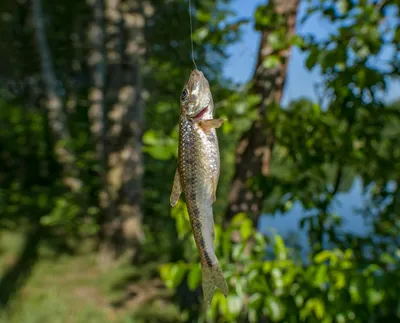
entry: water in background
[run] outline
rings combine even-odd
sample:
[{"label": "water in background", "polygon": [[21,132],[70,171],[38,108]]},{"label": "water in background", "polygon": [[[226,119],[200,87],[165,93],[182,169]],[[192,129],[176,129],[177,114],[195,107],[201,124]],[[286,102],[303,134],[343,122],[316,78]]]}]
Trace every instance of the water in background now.
[{"label": "water in background", "polygon": [[[302,218],[310,215],[310,211],[306,211],[299,202],[296,202],[293,207],[289,212],[283,214],[279,212],[274,215],[266,214],[261,217],[259,223],[259,231],[268,236],[272,236],[277,233],[290,243],[290,245],[298,245],[302,250],[301,254],[307,254],[310,248],[305,231],[300,228],[300,222]],[[332,207],[332,211],[342,217],[342,231],[349,232],[362,236],[367,235],[370,231],[361,214],[356,211],[363,206],[368,198],[368,194],[364,194],[362,188],[362,183],[360,179],[356,179],[348,193],[339,193],[333,202]]]}]

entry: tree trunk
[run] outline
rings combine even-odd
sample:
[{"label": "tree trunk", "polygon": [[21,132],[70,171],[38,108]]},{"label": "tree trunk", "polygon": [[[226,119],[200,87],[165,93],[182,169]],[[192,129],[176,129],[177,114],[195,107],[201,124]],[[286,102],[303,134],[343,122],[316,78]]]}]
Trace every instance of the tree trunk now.
[{"label": "tree trunk", "polygon": [[[268,176],[270,172],[272,150],[275,142],[273,125],[268,122],[268,110],[275,105],[279,105],[283,92],[286,76],[288,62],[291,50],[290,45],[278,50],[274,49],[269,42],[269,35],[280,28],[284,28],[287,39],[294,35],[297,12],[299,0],[271,0],[267,6],[272,15],[277,15],[285,17],[283,25],[268,26],[263,29],[259,50],[258,59],[253,79],[255,92],[260,94],[262,99],[258,109],[258,117],[249,130],[243,134],[237,146],[235,171],[228,197],[228,207],[226,213],[226,221],[228,222],[239,212],[251,213],[254,224],[257,225],[259,216],[261,212],[265,194],[262,190],[254,191],[246,185],[249,179],[256,176]],[[268,68],[262,63],[272,54],[278,56],[280,62],[276,67]]]},{"label": "tree trunk", "polygon": [[100,166],[101,187],[99,197],[99,204],[103,218],[109,210],[109,205],[110,195],[106,178],[107,166],[106,144],[107,116],[106,93],[106,75],[107,71],[106,60],[106,30],[105,7],[105,0],[88,0],[88,4],[92,11],[93,19],[89,27],[88,36],[88,42],[90,49],[88,60],[88,64],[91,74],[91,79],[92,83],[89,92],[90,107],[88,113],[90,125],[90,129],[96,146],[97,156]]},{"label": "tree trunk", "polygon": [[89,54],[88,64],[91,69],[92,79],[92,86],[89,92],[90,107],[89,112],[90,127],[94,140],[96,144],[96,148],[101,166],[102,177],[104,177],[104,173],[106,168],[106,158],[104,148],[105,142],[106,120],[105,92],[106,70],[105,43],[105,9],[104,0],[88,0],[88,2],[93,14],[93,20],[89,28],[88,38],[91,51]]},{"label": "tree trunk", "polygon": [[107,131],[107,173],[106,178],[109,195],[107,199],[107,211],[102,227],[102,236],[103,242],[101,248],[102,262],[106,263],[124,253],[131,255],[135,253],[137,244],[143,240],[141,204],[142,196],[142,179],[144,171],[141,140],[143,128],[142,69],[142,59],[145,52],[144,32],[145,18],[143,1],[131,1],[107,0],[108,38],[107,50],[108,60],[108,92],[107,99],[110,110],[108,114],[109,127]]},{"label": "tree trunk", "polygon": [[44,82],[47,99],[47,103],[49,126],[52,132],[55,148],[55,154],[58,162],[62,165],[64,174],[63,179],[64,184],[74,192],[78,192],[83,185],[79,177],[79,171],[76,165],[76,158],[71,147],[71,138],[61,97],[57,93],[57,79],[55,75],[53,64],[46,35],[41,0],[32,0],[32,11],[33,15],[34,29],[40,61],[42,77]]}]

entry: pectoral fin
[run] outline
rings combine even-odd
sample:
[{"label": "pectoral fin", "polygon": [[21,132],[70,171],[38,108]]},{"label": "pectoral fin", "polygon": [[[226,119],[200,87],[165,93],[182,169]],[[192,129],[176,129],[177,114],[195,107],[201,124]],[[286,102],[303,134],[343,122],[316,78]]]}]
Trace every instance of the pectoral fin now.
[{"label": "pectoral fin", "polygon": [[175,173],[175,175],[172,190],[170,198],[170,203],[173,208],[177,203],[181,194],[182,191],[181,186],[179,173],[178,168]]},{"label": "pectoral fin", "polygon": [[226,120],[220,119],[210,119],[208,120],[200,120],[198,123],[201,128],[205,131],[207,131],[214,128],[220,128],[224,122]]}]

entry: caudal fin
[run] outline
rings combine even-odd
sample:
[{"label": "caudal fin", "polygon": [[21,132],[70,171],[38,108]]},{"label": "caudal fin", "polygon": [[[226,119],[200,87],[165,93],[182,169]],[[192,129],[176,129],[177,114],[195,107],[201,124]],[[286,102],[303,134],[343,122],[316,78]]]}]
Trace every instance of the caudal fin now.
[{"label": "caudal fin", "polygon": [[207,266],[202,267],[202,285],[204,298],[206,302],[207,306],[210,306],[213,296],[215,289],[218,288],[221,290],[225,297],[228,295],[228,287],[221,268],[219,264],[217,264],[211,267],[205,267]]}]

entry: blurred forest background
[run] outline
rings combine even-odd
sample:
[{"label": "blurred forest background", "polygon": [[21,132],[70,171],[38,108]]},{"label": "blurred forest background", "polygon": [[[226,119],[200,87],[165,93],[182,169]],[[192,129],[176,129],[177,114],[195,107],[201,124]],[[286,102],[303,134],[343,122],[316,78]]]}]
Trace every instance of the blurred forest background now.
[{"label": "blurred forest background", "polygon": [[[187,0],[0,0],[0,322],[17,323],[156,322],[400,322],[400,101],[387,99],[390,86],[400,79],[400,0],[260,0],[250,20],[231,9],[234,3],[251,0],[193,0],[194,36],[196,63],[210,81],[218,117],[229,119],[219,131],[222,170],[215,207],[216,248],[231,291],[227,300],[217,291],[210,311],[203,310],[199,263],[183,199],[171,210],[169,198],[177,162],[177,126],[180,92],[192,68]],[[243,41],[245,28],[255,30],[260,36],[256,57],[241,56],[236,62],[254,60],[250,81],[236,83],[225,72],[232,46]],[[308,81],[295,76],[287,83],[288,65],[294,50],[304,54],[306,68],[320,74],[314,98],[300,97],[282,105],[283,93]],[[363,200],[357,210],[337,212],[338,196],[349,192],[358,183]],[[325,38],[298,31],[316,15],[334,28]],[[286,225],[300,223],[289,235],[267,234],[265,224],[274,217],[285,217]],[[347,219],[353,215],[361,218],[366,232],[343,229]]]}]

